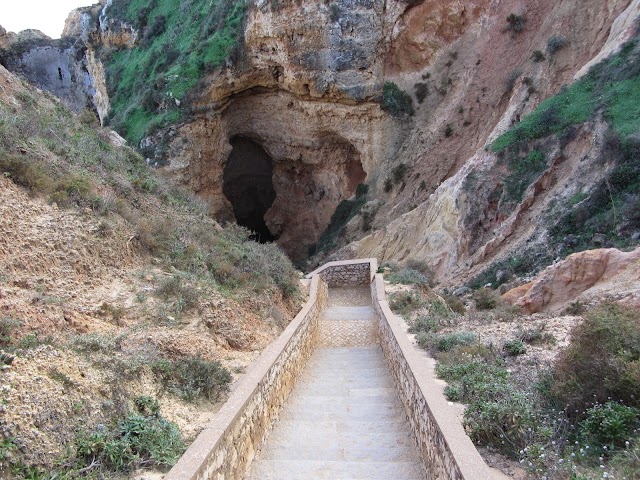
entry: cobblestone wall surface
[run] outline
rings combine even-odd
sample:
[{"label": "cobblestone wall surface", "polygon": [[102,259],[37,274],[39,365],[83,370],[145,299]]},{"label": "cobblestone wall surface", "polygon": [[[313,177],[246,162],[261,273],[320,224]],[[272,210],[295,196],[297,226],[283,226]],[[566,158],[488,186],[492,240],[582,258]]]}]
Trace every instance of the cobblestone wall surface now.
[{"label": "cobblestone wall surface", "polygon": [[363,285],[368,285],[371,281],[377,269],[377,259],[365,259],[363,260],[341,261],[330,262],[324,265],[307,276],[308,279],[315,274],[320,275],[323,280],[327,283],[329,287],[343,287]]},{"label": "cobblestone wall surface", "polygon": [[166,476],[164,480],[229,480],[242,479],[257,451],[265,441],[295,383],[305,366],[317,342],[318,320],[327,303],[328,293],[326,284],[318,275],[312,281],[309,300],[276,342],[266,349],[214,419],[203,431]]},{"label": "cobblestone wall surface", "polygon": [[418,355],[397,318],[391,311],[386,300],[382,275],[376,275],[371,285],[374,308],[379,316],[379,333],[380,343],[389,367],[419,450],[426,478],[436,480],[488,480],[494,477],[490,470],[465,432],[459,420],[440,391],[436,388],[432,372],[427,369],[423,358]]}]

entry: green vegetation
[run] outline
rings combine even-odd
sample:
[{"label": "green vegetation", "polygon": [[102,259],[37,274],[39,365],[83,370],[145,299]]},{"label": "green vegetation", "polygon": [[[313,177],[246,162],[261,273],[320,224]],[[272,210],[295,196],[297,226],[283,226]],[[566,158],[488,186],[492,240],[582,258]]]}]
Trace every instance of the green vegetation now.
[{"label": "green vegetation", "polygon": [[22,324],[19,320],[9,317],[3,317],[0,320],[0,347],[5,347],[11,344],[13,340],[12,332]]},{"label": "green vegetation", "polygon": [[631,238],[634,232],[640,231],[640,197],[637,193],[640,189],[640,141],[634,136],[622,141],[615,132],[610,131],[605,140],[605,151],[608,159],[613,162],[613,166],[596,187],[587,194],[569,198],[564,208],[563,214],[554,219],[555,223],[550,230],[552,240],[562,246],[561,255],[567,255],[574,252],[596,247],[594,237],[597,233],[606,237],[606,245],[622,248],[636,244]]},{"label": "green vegetation", "polygon": [[525,156],[515,155],[508,160],[509,174],[504,178],[505,192],[505,200],[512,203],[517,204],[521,201],[525,192],[530,185],[549,167],[544,153],[538,150],[533,150]]},{"label": "green vegetation", "polygon": [[476,335],[472,332],[457,332],[445,334],[439,334],[420,332],[417,337],[417,342],[420,347],[429,350],[434,350],[438,352],[448,352],[459,346],[465,346],[473,344],[476,342]]},{"label": "green vegetation", "polygon": [[506,26],[507,31],[511,32],[512,37],[522,32],[526,27],[526,18],[520,15],[514,14],[516,13],[512,13],[506,18],[507,24],[507,28]]},{"label": "green vegetation", "polygon": [[448,138],[452,136],[454,132],[453,125],[450,123],[449,122],[446,126],[444,133],[445,137]]},{"label": "green vegetation", "polygon": [[415,113],[413,105],[413,100],[410,95],[403,91],[393,82],[385,82],[383,89],[383,96],[381,106],[382,109],[395,116],[411,116]]},{"label": "green vegetation", "polygon": [[362,208],[367,201],[368,185],[357,186],[355,199],[341,200],[332,216],[329,224],[325,230],[321,235],[317,243],[309,247],[309,255],[315,255],[316,253],[328,251],[336,247],[338,239],[343,235],[347,223],[354,217],[359,214]]},{"label": "green vegetation", "polygon": [[99,424],[95,428],[79,431],[66,456],[58,460],[55,467],[48,469],[22,464],[13,454],[18,448],[12,438],[4,438],[0,444],[0,467],[13,478],[21,478],[35,480],[46,480],[76,478],[110,478],[114,475],[129,474],[137,468],[153,466],[163,468],[172,466],[186,449],[177,425],[161,417],[158,402],[151,397],[137,397],[134,401],[136,411],[130,411],[107,425]]},{"label": "green vegetation", "polygon": [[597,403],[586,411],[585,418],[579,425],[579,435],[585,443],[607,446],[612,450],[625,448],[625,444],[637,428],[640,427],[640,410],[636,408],[627,406],[616,402],[609,401],[603,404]]},{"label": "green vegetation", "polygon": [[427,299],[423,297],[420,293],[411,291],[403,291],[397,293],[391,294],[389,304],[390,308],[395,312],[403,316],[406,316],[424,306],[427,305]]},{"label": "green vegetation", "polygon": [[582,411],[594,402],[604,403],[611,399],[622,401],[631,406],[640,407],[640,323],[637,312],[614,304],[604,304],[588,312],[583,323],[579,324],[572,333],[572,344],[562,352],[557,362],[554,374],[555,382],[552,392],[560,404],[568,405],[570,410]]},{"label": "green vegetation", "polygon": [[[602,471],[615,478],[625,478],[624,473],[636,475],[640,420],[637,386],[638,340],[640,329],[636,311],[606,304],[589,312],[585,323],[576,327],[569,347],[549,372],[543,372],[534,384],[528,379],[524,382],[509,372],[506,362],[491,348],[477,343],[455,346],[446,351],[436,352],[438,363],[435,372],[448,383],[445,393],[450,400],[468,404],[464,416],[464,425],[475,444],[491,448],[517,460],[538,478],[603,478]],[[520,339],[504,343],[504,352],[510,356],[521,355],[527,350]],[[531,338],[541,339],[541,335],[535,334]]]},{"label": "green vegetation", "polygon": [[[557,95],[542,102],[535,111],[523,119],[520,123],[497,139],[492,146],[493,151],[500,152],[517,144],[564,132],[568,127],[586,122],[598,112],[602,112],[611,123],[615,131],[623,140],[640,130],[640,70],[637,66],[640,53],[637,45],[634,41],[627,44],[620,53],[594,66],[586,76],[569,87],[564,89]],[[558,44],[557,38],[552,44]]]},{"label": "green vegetation", "polygon": [[207,361],[197,357],[186,357],[175,360],[164,359],[152,364],[152,371],[160,377],[163,387],[168,391],[175,394],[187,401],[193,401],[199,398],[203,398],[212,401],[216,401],[227,392],[232,378],[230,372],[217,361]]},{"label": "green vegetation", "polygon": [[549,55],[553,55],[559,51],[567,46],[569,42],[567,38],[560,34],[556,34],[551,36],[548,40],[546,49]]},{"label": "green vegetation", "polygon": [[430,286],[431,280],[427,276],[417,270],[406,268],[392,273],[387,276],[387,280],[392,283],[397,284],[413,285],[417,285]]},{"label": "green vegetation", "polygon": [[[75,116],[59,105],[39,105],[30,94],[23,93],[23,110],[16,114],[0,104],[0,173],[36,194],[43,194],[62,207],[80,207],[93,209],[94,214],[106,217],[117,214],[135,227],[138,247],[188,275],[187,287],[175,294],[177,313],[194,305],[193,288],[198,282],[213,283],[225,293],[248,289],[257,292],[279,290],[286,297],[298,292],[296,272],[290,261],[275,244],[259,244],[251,240],[249,230],[230,225],[222,234],[214,234],[210,219],[206,221],[198,201],[182,190],[169,185],[154,175],[139,155],[129,148],[115,148],[109,144],[105,133],[78,122]],[[157,212],[142,212],[134,204],[168,205],[170,210],[203,219],[188,223],[176,217]],[[57,157],[57,162],[47,162],[43,151]],[[110,192],[102,195],[97,191]]]},{"label": "green vegetation", "polygon": [[511,356],[515,356],[525,354],[527,350],[525,345],[523,341],[518,339],[515,339],[504,342],[503,349],[506,354]]},{"label": "green vegetation", "polygon": [[495,291],[489,288],[481,288],[473,292],[473,299],[477,310],[491,310],[497,307],[499,298]]},{"label": "green vegetation", "polygon": [[422,104],[426,98],[429,94],[429,88],[427,83],[421,82],[417,82],[414,86],[416,98],[419,104]]},{"label": "green vegetation", "polygon": [[532,54],[531,59],[532,59],[534,63],[538,63],[544,61],[546,58],[541,50],[535,50]]},{"label": "green vegetation", "polygon": [[185,102],[190,91],[195,87],[206,72],[222,65],[242,44],[245,0],[215,0],[211,2],[199,2],[191,0],[114,0],[106,16],[126,22],[139,30],[142,40],[134,48],[115,51],[110,50],[101,52],[107,71],[107,81],[112,105],[111,124],[135,145],[155,129],[176,122],[183,115]]}]

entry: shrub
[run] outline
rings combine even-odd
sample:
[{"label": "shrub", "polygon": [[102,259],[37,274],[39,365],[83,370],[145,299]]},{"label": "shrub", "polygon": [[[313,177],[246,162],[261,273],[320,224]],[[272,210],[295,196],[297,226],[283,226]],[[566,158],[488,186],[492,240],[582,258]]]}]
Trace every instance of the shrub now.
[{"label": "shrub", "polygon": [[476,342],[476,335],[472,332],[457,332],[449,334],[437,335],[434,341],[434,345],[435,349],[441,352],[449,351],[456,347],[470,345]]},{"label": "shrub", "polygon": [[338,5],[334,3],[332,3],[329,7],[329,17],[331,21],[331,22],[335,23],[335,22],[339,21],[341,14],[340,9]]},{"label": "shrub", "polygon": [[445,301],[449,309],[453,312],[457,314],[464,315],[466,312],[466,308],[464,303],[461,299],[454,295],[443,294],[442,297]]},{"label": "shrub", "polygon": [[553,374],[555,379],[551,392],[561,403],[568,405],[569,412],[582,411],[593,402],[621,401],[630,406],[640,407],[640,321],[636,311],[614,304],[604,304],[587,312],[584,322],[575,327],[571,335],[571,344],[567,349],[561,352],[554,366]]},{"label": "shrub", "polygon": [[439,328],[439,323],[437,319],[433,317],[429,316],[421,316],[414,320],[408,330],[408,332],[413,334],[417,334],[421,332],[427,333],[432,332],[436,332]]},{"label": "shrub", "polygon": [[563,313],[567,315],[575,315],[573,316],[581,315],[586,312],[587,309],[585,304],[578,300],[572,302],[564,309]]},{"label": "shrub", "polygon": [[526,27],[526,19],[522,16],[518,15],[512,12],[506,19],[507,23],[507,30],[511,32],[512,36],[521,33]]},{"label": "shrub", "polygon": [[459,346],[466,346],[471,345],[476,342],[476,335],[472,332],[456,332],[445,334],[421,333],[418,337],[418,342],[421,347],[427,349],[432,349],[438,352],[448,352]]},{"label": "shrub", "polygon": [[156,414],[147,416],[137,413],[130,413],[111,428],[101,424],[93,431],[80,433],[76,439],[75,445],[77,464],[89,466],[82,470],[89,470],[97,464],[108,470],[119,472],[127,472],[139,466],[152,466],[169,467],[173,465],[184,451],[185,446],[178,428],[174,423],[168,421]]},{"label": "shrub", "polygon": [[187,401],[193,401],[199,398],[204,398],[211,401],[216,401],[227,392],[232,378],[230,372],[217,361],[207,361],[198,356],[193,357],[186,357],[173,361],[165,359],[158,361],[152,365],[153,372],[160,377],[164,388]]},{"label": "shrub", "polygon": [[368,194],[369,190],[369,185],[365,184],[359,184],[356,188],[356,197],[359,198],[364,197]]},{"label": "shrub", "polygon": [[553,55],[568,45],[568,39],[562,35],[558,34],[554,34],[548,39],[547,43],[547,47],[546,49],[549,55]]},{"label": "shrub", "polygon": [[419,293],[413,292],[399,292],[394,294],[390,295],[390,300],[389,307],[396,313],[405,316],[426,305],[426,299],[422,297]]},{"label": "shrub", "polygon": [[597,404],[590,408],[586,412],[586,417],[579,425],[579,434],[587,444],[596,445],[605,445],[610,449],[623,448],[625,444],[631,437],[637,427],[640,427],[640,410],[615,402],[610,401],[603,404]]},{"label": "shrub", "polygon": [[555,336],[549,332],[545,332],[545,323],[541,323],[533,328],[519,328],[516,334],[517,338],[523,342],[532,345],[551,344],[555,344],[556,340]]},{"label": "shrub", "polygon": [[72,347],[79,351],[86,352],[92,352],[111,353],[119,349],[121,345],[122,337],[118,336],[116,337],[109,335],[104,335],[96,333],[91,333],[89,334],[84,334],[73,337],[71,341]]},{"label": "shrub", "polygon": [[422,104],[426,98],[429,94],[429,89],[428,84],[421,82],[417,82],[414,86],[416,98],[419,104]]},{"label": "shrub", "polygon": [[489,288],[482,288],[473,292],[473,298],[475,305],[478,310],[490,310],[496,308],[498,301],[498,296],[495,291],[494,291]]},{"label": "shrub", "polygon": [[12,336],[12,332],[22,324],[19,320],[9,317],[3,317],[0,321],[0,347],[5,347],[11,344],[13,339]]},{"label": "shrub", "polygon": [[0,172],[11,179],[15,183],[25,187],[34,192],[42,192],[47,193],[51,188],[52,182],[49,176],[41,166],[33,160],[20,155],[14,154],[0,150]]},{"label": "shrub", "polygon": [[412,116],[414,113],[413,101],[410,95],[400,89],[397,84],[390,82],[385,82],[383,89],[383,97],[381,107],[383,110],[395,116],[405,116],[407,115]]},{"label": "shrub", "polygon": [[155,292],[164,299],[175,298],[180,310],[178,313],[191,309],[197,305],[200,295],[200,291],[193,285],[185,285],[182,276],[176,274],[164,280]]},{"label": "shrub", "polygon": [[335,247],[337,239],[343,234],[346,224],[361,211],[367,200],[366,195],[361,195],[352,200],[344,200],[339,203],[330,220],[329,224],[325,230],[321,235],[316,245],[314,253],[323,251],[327,251]]},{"label": "shrub", "polygon": [[448,138],[452,136],[454,132],[453,125],[449,123],[446,126],[444,133],[445,137]]},{"label": "shrub", "polygon": [[541,50],[535,50],[532,54],[531,59],[534,61],[532,62],[538,63],[544,61],[546,58]]},{"label": "shrub", "polygon": [[396,272],[392,273],[386,277],[390,281],[388,282],[395,284],[414,285],[429,286],[430,282],[429,278],[428,278],[420,272],[416,270],[406,268]]},{"label": "shrub", "polygon": [[521,201],[526,190],[547,168],[548,166],[545,154],[538,150],[533,150],[524,157],[516,156],[512,157],[509,163],[510,174],[505,179],[505,191],[507,199],[512,202],[517,203]]},{"label": "shrub", "polygon": [[53,185],[53,190],[50,195],[50,200],[56,203],[60,206],[65,206],[76,205],[81,206],[90,205],[95,196],[93,182],[87,177],[76,175],[70,175],[59,180]]},{"label": "shrub", "polygon": [[391,177],[394,184],[399,184],[403,182],[407,173],[409,169],[406,164],[401,163],[394,168],[391,173]]},{"label": "shrub", "polygon": [[526,353],[526,347],[522,340],[515,339],[513,340],[505,341],[503,345],[503,349],[506,354],[512,356],[516,356],[521,355]]}]

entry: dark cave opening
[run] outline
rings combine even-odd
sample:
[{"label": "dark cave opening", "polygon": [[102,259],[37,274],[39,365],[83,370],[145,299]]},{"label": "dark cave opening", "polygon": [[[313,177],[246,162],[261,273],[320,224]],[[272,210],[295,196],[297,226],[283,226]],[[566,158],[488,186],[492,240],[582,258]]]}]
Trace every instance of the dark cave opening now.
[{"label": "dark cave opening", "polygon": [[256,241],[264,243],[273,241],[277,239],[268,229],[264,217],[267,212],[274,202],[276,195],[272,180],[273,170],[272,159],[268,154],[259,144],[248,138],[240,136],[230,138],[232,149],[223,172],[223,193],[232,205],[235,217],[238,224],[245,227],[254,232]]}]

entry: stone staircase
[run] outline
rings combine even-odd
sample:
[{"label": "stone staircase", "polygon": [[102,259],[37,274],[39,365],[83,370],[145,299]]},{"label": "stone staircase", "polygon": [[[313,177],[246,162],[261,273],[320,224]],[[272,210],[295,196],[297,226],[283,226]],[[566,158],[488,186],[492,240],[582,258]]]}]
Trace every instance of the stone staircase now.
[{"label": "stone staircase", "polygon": [[368,289],[332,289],[329,293],[329,306],[320,322],[320,347],[315,350],[267,441],[252,464],[247,480],[342,479],[377,479],[416,480],[424,478],[411,434],[381,350],[375,337],[374,314]]}]

